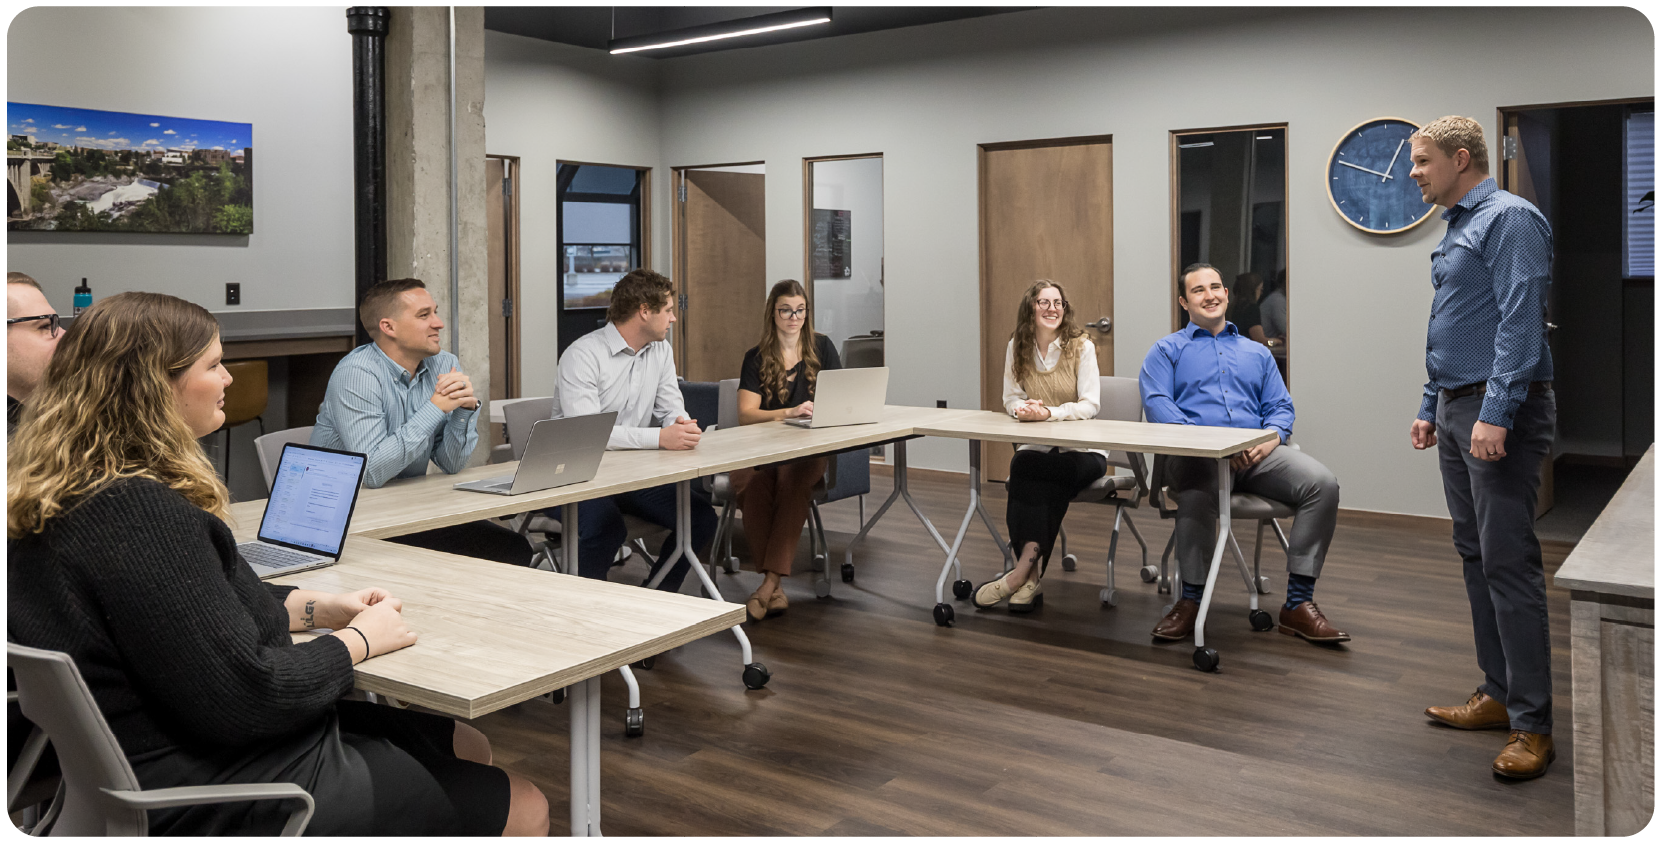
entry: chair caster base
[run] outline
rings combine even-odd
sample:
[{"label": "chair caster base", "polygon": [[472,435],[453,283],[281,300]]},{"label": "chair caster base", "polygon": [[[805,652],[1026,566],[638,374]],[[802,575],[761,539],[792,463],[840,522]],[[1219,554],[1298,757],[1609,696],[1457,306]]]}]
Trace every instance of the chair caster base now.
[{"label": "chair caster base", "polygon": [[827,560],[824,554],[815,554],[812,558],[810,564],[810,570],[814,572],[818,572],[826,570]]},{"label": "chair caster base", "polygon": [[735,556],[728,556],[722,561],[721,566],[725,572],[729,574],[736,573],[740,567],[740,560]]},{"label": "chair caster base", "polygon": [[973,594],[974,589],[971,581],[967,580],[955,580],[952,585],[952,592],[955,598],[959,600],[965,600],[970,598]]},{"label": "chair caster base", "polygon": [[1193,662],[1196,668],[1205,672],[1216,672],[1220,660],[1218,654],[1213,648],[1203,647],[1195,650],[1193,654]]},{"label": "chair caster base", "polygon": [[854,582],[855,576],[855,566],[851,563],[843,563],[840,570],[842,580],[845,584]]},{"label": "chair caster base", "polygon": [[1140,569],[1140,577],[1144,583],[1152,583],[1159,579],[1159,570],[1156,566],[1146,565]]},{"label": "chair caster base", "polygon": [[1077,555],[1069,553],[1063,557],[1061,561],[1063,570],[1069,572],[1076,571],[1078,560]]},{"label": "chair caster base", "polygon": [[563,703],[565,699],[565,689],[561,688],[553,691],[543,696],[543,699],[552,704],[558,705]]},{"label": "chair caster base", "polygon": [[1270,614],[1266,610],[1258,609],[1251,612],[1249,618],[1253,630],[1261,632],[1274,629],[1275,623]]},{"label": "chair caster base", "polygon": [[1159,583],[1157,592],[1162,595],[1167,595],[1172,594],[1172,585],[1170,579],[1162,579]]},{"label": "chair caster base", "polygon": [[1117,594],[1115,589],[1107,588],[1103,588],[1099,593],[1100,602],[1104,605],[1110,607],[1115,607],[1117,604]]},{"label": "chair caster base", "polygon": [[767,684],[771,677],[771,673],[763,664],[756,662],[745,666],[742,678],[744,684],[748,690],[759,690]]},{"label": "chair caster base", "polygon": [[1256,578],[1256,587],[1259,594],[1266,594],[1270,593],[1270,581],[1268,577],[1264,576],[1260,576]]},{"label": "chair caster base", "polygon": [[946,603],[937,603],[933,610],[933,615],[935,623],[939,626],[946,627],[952,627],[955,615],[955,611],[951,605]]},{"label": "chair caster base", "polygon": [[641,670],[652,670],[655,665],[655,654],[642,659],[632,664],[633,668]]},{"label": "chair caster base", "polygon": [[626,715],[625,734],[628,737],[639,737],[643,735],[644,731],[644,721],[642,708],[629,708]]}]

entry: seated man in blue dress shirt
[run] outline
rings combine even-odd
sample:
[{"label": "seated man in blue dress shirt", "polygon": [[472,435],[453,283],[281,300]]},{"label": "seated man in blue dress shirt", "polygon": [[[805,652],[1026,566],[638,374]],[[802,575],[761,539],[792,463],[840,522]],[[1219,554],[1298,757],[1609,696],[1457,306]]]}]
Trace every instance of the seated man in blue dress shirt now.
[{"label": "seated man in blue dress shirt", "polygon": [[[1149,422],[1275,430],[1278,438],[1238,454],[1232,459],[1234,489],[1294,505],[1297,514],[1289,537],[1287,598],[1279,614],[1280,632],[1320,643],[1350,641],[1350,635],[1333,627],[1312,600],[1314,586],[1335,530],[1339,498],[1338,481],[1324,465],[1298,450],[1282,446],[1290,436],[1295,417],[1292,402],[1269,350],[1242,335],[1225,319],[1229,294],[1217,269],[1204,263],[1185,267],[1178,282],[1179,303],[1189,315],[1190,324],[1158,341],[1145,359],[1140,375],[1140,392]],[[1192,635],[1215,542],[1218,498],[1218,471],[1215,459],[1171,457],[1165,479],[1177,502],[1176,548],[1182,584],[1178,601],[1151,633],[1156,640],[1176,641]]]},{"label": "seated man in blue dress shirt", "polygon": [[[686,414],[667,337],[670,325],[675,322],[671,281],[657,272],[638,268],[620,279],[611,292],[606,325],[574,341],[559,360],[553,418],[562,418],[617,411],[618,416],[608,444],[608,450],[652,449],[687,450],[697,447],[701,429]],[[674,531],[676,520],[674,484],[666,485],[580,502],[578,514],[578,567],[580,576],[603,580],[628,533],[621,517],[625,512]],[[701,553],[716,533],[717,517],[701,484],[694,483],[692,497],[692,549]],[[665,591],[678,591],[691,566],[683,557],[658,586]],[[646,579],[648,583],[677,544],[672,531]]]},{"label": "seated man in blue dress shirt", "polygon": [[[426,475],[430,461],[452,475],[465,467],[478,441],[476,423],[479,404],[468,376],[460,371],[456,356],[441,349],[440,332],[444,327],[431,296],[420,279],[401,279],[378,282],[367,291],[359,308],[359,318],[373,340],[349,352],[334,369],[309,442],[313,445],[367,454],[363,484],[376,489],[393,479]],[[517,533],[487,522],[475,522],[396,538],[391,541],[526,566],[533,556],[529,543]]]}]

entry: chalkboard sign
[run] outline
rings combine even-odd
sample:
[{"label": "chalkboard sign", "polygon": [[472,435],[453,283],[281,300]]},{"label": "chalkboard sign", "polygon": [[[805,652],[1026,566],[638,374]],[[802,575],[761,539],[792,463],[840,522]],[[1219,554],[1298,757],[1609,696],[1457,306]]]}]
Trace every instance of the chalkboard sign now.
[{"label": "chalkboard sign", "polygon": [[814,279],[842,279],[851,277],[851,211],[845,210],[813,209],[811,218],[812,228],[812,274]]}]

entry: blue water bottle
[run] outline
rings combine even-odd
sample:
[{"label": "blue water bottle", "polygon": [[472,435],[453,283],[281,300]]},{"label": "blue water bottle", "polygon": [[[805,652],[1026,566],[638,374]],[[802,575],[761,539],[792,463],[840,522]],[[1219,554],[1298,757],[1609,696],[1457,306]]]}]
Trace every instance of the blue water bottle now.
[{"label": "blue water bottle", "polygon": [[83,311],[92,305],[92,296],[90,288],[87,284],[87,279],[83,277],[81,285],[74,288],[72,315],[78,316]]}]

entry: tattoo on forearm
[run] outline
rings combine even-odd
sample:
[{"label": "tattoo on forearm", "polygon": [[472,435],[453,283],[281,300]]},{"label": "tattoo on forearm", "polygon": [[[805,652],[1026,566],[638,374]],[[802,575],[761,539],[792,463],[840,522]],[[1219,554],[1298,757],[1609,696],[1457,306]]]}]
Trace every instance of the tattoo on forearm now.
[{"label": "tattoo on forearm", "polygon": [[315,612],[316,604],[316,600],[308,600],[305,605],[304,609],[303,626],[307,629],[313,629],[316,625]]}]

